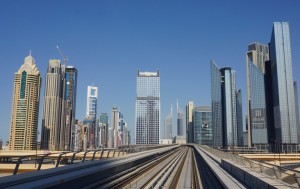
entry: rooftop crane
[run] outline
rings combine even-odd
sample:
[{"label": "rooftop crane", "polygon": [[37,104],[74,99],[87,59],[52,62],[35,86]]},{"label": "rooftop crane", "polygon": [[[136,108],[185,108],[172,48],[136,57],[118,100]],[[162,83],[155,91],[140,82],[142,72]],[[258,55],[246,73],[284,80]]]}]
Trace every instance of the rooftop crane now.
[{"label": "rooftop crane", "polygon": [[68,60],[69,59],[65,56],[64,55],[60,49],[58,45],[56,45],[56,47],[59,53],[63,59],[64,65],[67,66]]}]

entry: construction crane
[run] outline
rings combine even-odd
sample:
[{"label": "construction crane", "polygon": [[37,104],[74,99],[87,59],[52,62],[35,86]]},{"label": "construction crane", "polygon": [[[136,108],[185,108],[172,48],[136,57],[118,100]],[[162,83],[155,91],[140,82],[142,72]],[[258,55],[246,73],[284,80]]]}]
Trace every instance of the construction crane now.
[{"label": "construction crane", "polygon": [[60,49],[58,45],[56,45],[56,47],[59,53],[63,59],[64,64],[65,66],[66,67],[68,63],[68,58],[65,56],[64,55]]}]

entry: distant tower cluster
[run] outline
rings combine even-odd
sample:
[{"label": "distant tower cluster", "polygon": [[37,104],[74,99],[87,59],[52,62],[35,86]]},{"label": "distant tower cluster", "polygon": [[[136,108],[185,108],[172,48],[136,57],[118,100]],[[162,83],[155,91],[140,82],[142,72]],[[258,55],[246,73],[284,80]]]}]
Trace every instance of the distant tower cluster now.
[{"label": "distant tower cluster", "polygon": [[49,150],[69,150],[73,149],[74,137],[72,138],[74,132],[75,126],[76,97],[77,83],[77,69],[71,66],[66,66],[65,64],[61,64],[60,60],[52,59],[49,63],[46,76],[44,98],[44,105],[42,123],[41,148]]},{"label": "distant tower cluster", "polygon": [[138,70],[137,75],[137,85],[136,108],[136,144],[159,144],[160,134],[160,75],[159,71],[155,72],[142,72]]},{"label": "distant tower cluster", "polygon": [[248,146],[264,146],[271,145],[273,151],[278,151],[279,148],[275,149],[275,145],[283,145],[281,150],[286,150],[293,148],[288,146],[298,144],[299,144],[300,131],[298,105],[297,99],[298,99],[297,89],[293,78],[291,54],[289,27],[287,22],[275,22],[273,25],[273,29],[269,46],[257,43],[250,44],[246,55],[247,75],[247,83],[248,93],[247,97],[248,101]]},{"label": "distant tower cluster", "polygon": [[[243,132],[242,90],[236,89],[236,72],[230,67],[219,68],[215,62],[211,60],[211,106],[196,106],[193,101],[189,101],[185,108],[185,122],[183,112],[177,103],[176,111],[177,115],[177,136],[173,137],[173,108],[166,116],[164,122],[164,137],[169,143],[170,139],[180,143],[194,143],[213,146],[221,148],[230,148],[245,145],[252,147],[263,146],[274,151],[295,149],[300,142],[300,128],[297,84],[293,77],[289,26],[288,22],[274,22],[271,39],[268,45],[261,44],[256,42],[248,45],[248,49],[246,53],[247,102],[246,131]],[[45,82],[44,100],[42,120],[41,149],[54,151],[91,150],[103,148],[117,148],[123,145],[130,144],[131,136],[124,116],[116,105],[112,108],[110,120],[107,113],[103,113],[98,117],[97,112],[99,101],[98,87],[87,86],[86,117],[81,121],[75,119],[76,110],[77,82],[78,72],[75,67],[67,65],[67,60],[57,46],[58,51],[62,55],[64,63],[56,59],[49,60]],[[30,51],[30,56],[25,57],[24,63],[14,75],[14,86],[9,144],[9,150],[37,150],[39,104],[40,100],[41,77]],[[137,145],[154,145],[160,143],[160,72],[143,72],[138,69],[136,85],[135,130]]]},{"label": "distant tower cluster", "polygon": [[9,143],[9,150],[35,150],[37,147],[38,118],[39,112],[40,93],[41,83],[41,77],[34,60],[31,54],[25,58],[24,63],[20,68],[15,74],[14,81],[14,87],[12,107],[11,125]]},{"label": "distant tower cluster", "polygon": [[128,145],[128,126],[125,120],[123,115],[120,111],[118,107],[113,107],[112,110],[112,126],[110,130],[110,137],[109,139],[110,143],[109,147],[114,148],[116,148],[123,145]]}]

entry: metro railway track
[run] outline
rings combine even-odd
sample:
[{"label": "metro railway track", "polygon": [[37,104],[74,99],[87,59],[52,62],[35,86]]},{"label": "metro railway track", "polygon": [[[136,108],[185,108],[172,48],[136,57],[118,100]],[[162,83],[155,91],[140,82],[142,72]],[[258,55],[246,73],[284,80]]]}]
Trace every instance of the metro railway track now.
[{"label": "metro railway track", "polygon": [[202,188],[197,166],[195,158],[193,149],[189,147],[182,147],[174,151],[173,151],[155,159],[150,162],[146,162],[142,165],[131,168],[131,169],[109,178],[103,181],[103,180],[93,184],[85,188],[97,188],[99,189],[106,188],[117,189],[115,188],[133,189],[142,188],[146,189],[151,188],[181,188],[185,187],[192,188]]},{"label": "metro railway track", "polygon": [[144,163],[144,164],[136,166],[130,169],[119,174],[109,178],[105,180],[99,181],[98,183],[94,183],[94,184],[87,187],[85,188],[99,188],[99,189],[103,188],[107,188],[116,189],[121,188],[127,185],[137,178],[142,174],[146,173],[161,162],[168,158],[168,156],[171,156],[176,153],[179,149],[175,150],[177,151],[172,151],[162,156],[158,157],[154,160],[149,161]]},{"label": "metro railway track", "polygon": [[17,175],[6,179],[0,179],[0,188],[53,188],[57,189],[74,188],[83,188],[87,189],[94,188],[98,189],[107,188],[115,189],[116,188],[132,189],[143,188],[148,189],[152,188],[177,189],[188,188],[192,189],[213,188],[246,188],[241,183],[224,170],[214,157],[197,145],[190,144],[183,146],[175,145],[132,154],[125,157],[117,157],[113,159],[102,160],[71,165],[72,166],[60,167],[55,169]]}]

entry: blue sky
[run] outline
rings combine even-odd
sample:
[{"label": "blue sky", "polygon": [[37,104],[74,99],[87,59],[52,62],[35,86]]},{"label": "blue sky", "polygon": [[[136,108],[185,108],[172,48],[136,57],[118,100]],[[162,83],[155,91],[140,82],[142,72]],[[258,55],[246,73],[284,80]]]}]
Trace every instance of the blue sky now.
[{"label": "blue sky", "polygon": [[[79,70],[76,118],[81,119],[85,116],[87,86],[93,84],[99,87],[100,94],[98,112],[107,112],[111,114],[112,105],[119,106],[125,117],[134,137],[134,128],[136,84],[136,73],[138,68],[144,71],[154,71],[159,68],[161,75],[161,125],[170,108],[171,104],[175,107],[177,97],[182,110],[189,99],[194,101],[198,105],[210,105],[210,66],[209,62],[212,58],[220,67],[229,66],[237,71],[237,88],[242,88],[244,112],[246,115],[246,77],[245,54],[249,43],[256,42],[269,43],[273,21],[288,21],[290,25],[294,79],[300,82],[299,70],[300,56],[300,1],[296,0],[278,1],[268,0],[262,1],[258,0],[246,1],[230,0],[226,1],[164,0],[142,1],[138,0],[76,1],[36,1],[31,0],[23,1],[0,0],[0,54],[1,58],[0,81],[0,138],[6,141],[9,137],[14,72],[18,70],[31,49],[43,79],[43,83],[41,92],[40,117],[42,116],[45,75],[49,59],[61,58],[56,49],[56,45],[59,45],[64,54],[68,56],[70,65],[75,66]],[[173,124],[174,133],[176,128],[174,119]],[[39,129],[42,124],[39,120]]]}]

